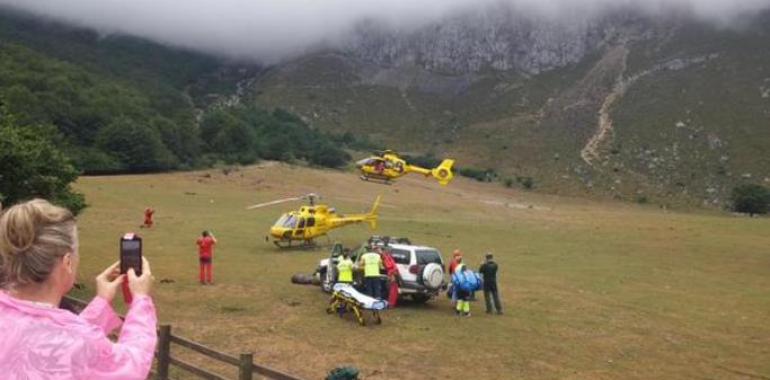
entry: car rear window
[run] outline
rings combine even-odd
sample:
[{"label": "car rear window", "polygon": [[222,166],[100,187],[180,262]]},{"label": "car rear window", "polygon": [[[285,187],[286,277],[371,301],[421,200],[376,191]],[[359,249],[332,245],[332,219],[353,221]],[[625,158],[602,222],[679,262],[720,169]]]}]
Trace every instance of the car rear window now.
[{"label": "car rear window", "polygon": [[351,249],[350,256],[351,260],[356,261],[359,256],[367,252],[366,246],[362,245],[361,245],[352,250]]},{"label": "car rear window", "polygon": [[397,264],[403,264],[408,265],[410,262],[410,252],[407,250],[395,249],[391,249],[390,251],[392,256],[394,260]]},{"label": "car rear window", "polygon": [[430,263],[434,263],[442,265],[442,260],[439,252],[435,250],[417,250],[416,253],[417,265],[426,265]]}]

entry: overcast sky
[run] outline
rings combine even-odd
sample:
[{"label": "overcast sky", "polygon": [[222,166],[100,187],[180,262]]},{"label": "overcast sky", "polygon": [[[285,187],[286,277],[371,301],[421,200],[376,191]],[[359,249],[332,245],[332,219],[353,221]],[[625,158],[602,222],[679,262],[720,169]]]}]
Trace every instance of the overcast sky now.
[{"label": "overcast sky", "polygon": [[698,17],[720,23],[729,22],[731,18],[770,7],[770,0],[0,0],[0,4],[5,4],[64,21],[95,28],[105,33],[120,32],[145,37],[159,42],[198,49],[203,51],[231,56],[255,58],[267,62],[273,62],[311,47],[321,41],[337,41],[357,22],[365,18],[379,18],[401,28],[415,27],[435,21],[445,15],[466,9],[479,8],[488,3],[505,2],[514,4],[517,9],[544,17],[573,17],[576,13],[595,14],[610,5],[627,4],[654,13],[671,6],[688,7]]}]

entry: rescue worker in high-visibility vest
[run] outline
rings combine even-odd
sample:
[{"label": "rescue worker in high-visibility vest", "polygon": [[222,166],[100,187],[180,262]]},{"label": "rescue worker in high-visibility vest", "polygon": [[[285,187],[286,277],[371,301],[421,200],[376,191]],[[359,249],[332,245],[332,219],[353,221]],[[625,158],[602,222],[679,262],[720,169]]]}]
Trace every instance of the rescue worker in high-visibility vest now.
[{"label": "rescue worker in high-visibility vest", "polygon": [[[457,286],[455,286],[456,298],[457,299],[456,306],[456,315],[460,316],[461,315],[468,317],[470,316],[470,300],[472,292],[461,289]],[[462,262],[456,266],[454,276],[463,276],[466,274],[464,272],[468,270],[467,266]]]},{"label": "rescue worker in high-visibility vest", "polygon": [[349,252],[345,251],[340,259],[337,265],[338,273],[338,277],[337,282],[340,283],[352,284],[353,280],[353,269],[354,265],[353,261],[349,257]]},{"label": "rescue worker in high-visibility vest", "polygon": [[367,252],[361,256],[360,261],[364,270],[364,280],[365,294],[377,299],[381,299],[381,286],[380,269],[384,269],[384,267],[380,254],[375,252]]}]

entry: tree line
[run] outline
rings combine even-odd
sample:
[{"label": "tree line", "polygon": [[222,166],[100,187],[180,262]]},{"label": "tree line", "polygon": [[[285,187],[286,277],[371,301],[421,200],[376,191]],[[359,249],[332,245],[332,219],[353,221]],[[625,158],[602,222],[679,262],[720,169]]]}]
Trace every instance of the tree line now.
[{"label": "tree line", "polygon": [[145,87],[90,72],[78,66],[44,56],[22,46],[0,42],[0,99],[20,125],[53,125],[55,129],[52,134],[76,168],[87,174],[146,172],[204,167],[216,162],[249,164],[263,158],[286,161],[303,160],[315,165],[337,167],[344,165],[350,158],[331,136],[316,131],[298,117],[284,110],[266,111],[254,105],[231,108],[217,108],[207,111],[198,122],[193,105],[183,93],[169,86]]}]

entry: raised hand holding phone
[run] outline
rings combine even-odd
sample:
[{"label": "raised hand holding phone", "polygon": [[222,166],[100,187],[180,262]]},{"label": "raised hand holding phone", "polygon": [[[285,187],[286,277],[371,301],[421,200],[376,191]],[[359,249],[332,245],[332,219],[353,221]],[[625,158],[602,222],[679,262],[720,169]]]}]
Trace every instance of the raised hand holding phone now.
[{"label": "raised hand holding phone", "polygon": [[131,268],[128,273],[128,286],[132,295],[139,296],[149,295],[151,291],[154,278],[152,275],[149,262],[143,256],[142,261],[142,268],[141,275],[137,276],[136,272]]},{"label": "raised hand holding phone", "polygon": [[97,296],[101,297],[110,303],[112,302],[118,289],[125,280],[125,275],[119,273],[119,267],[120,263],[118,260],[96,277]]}]

